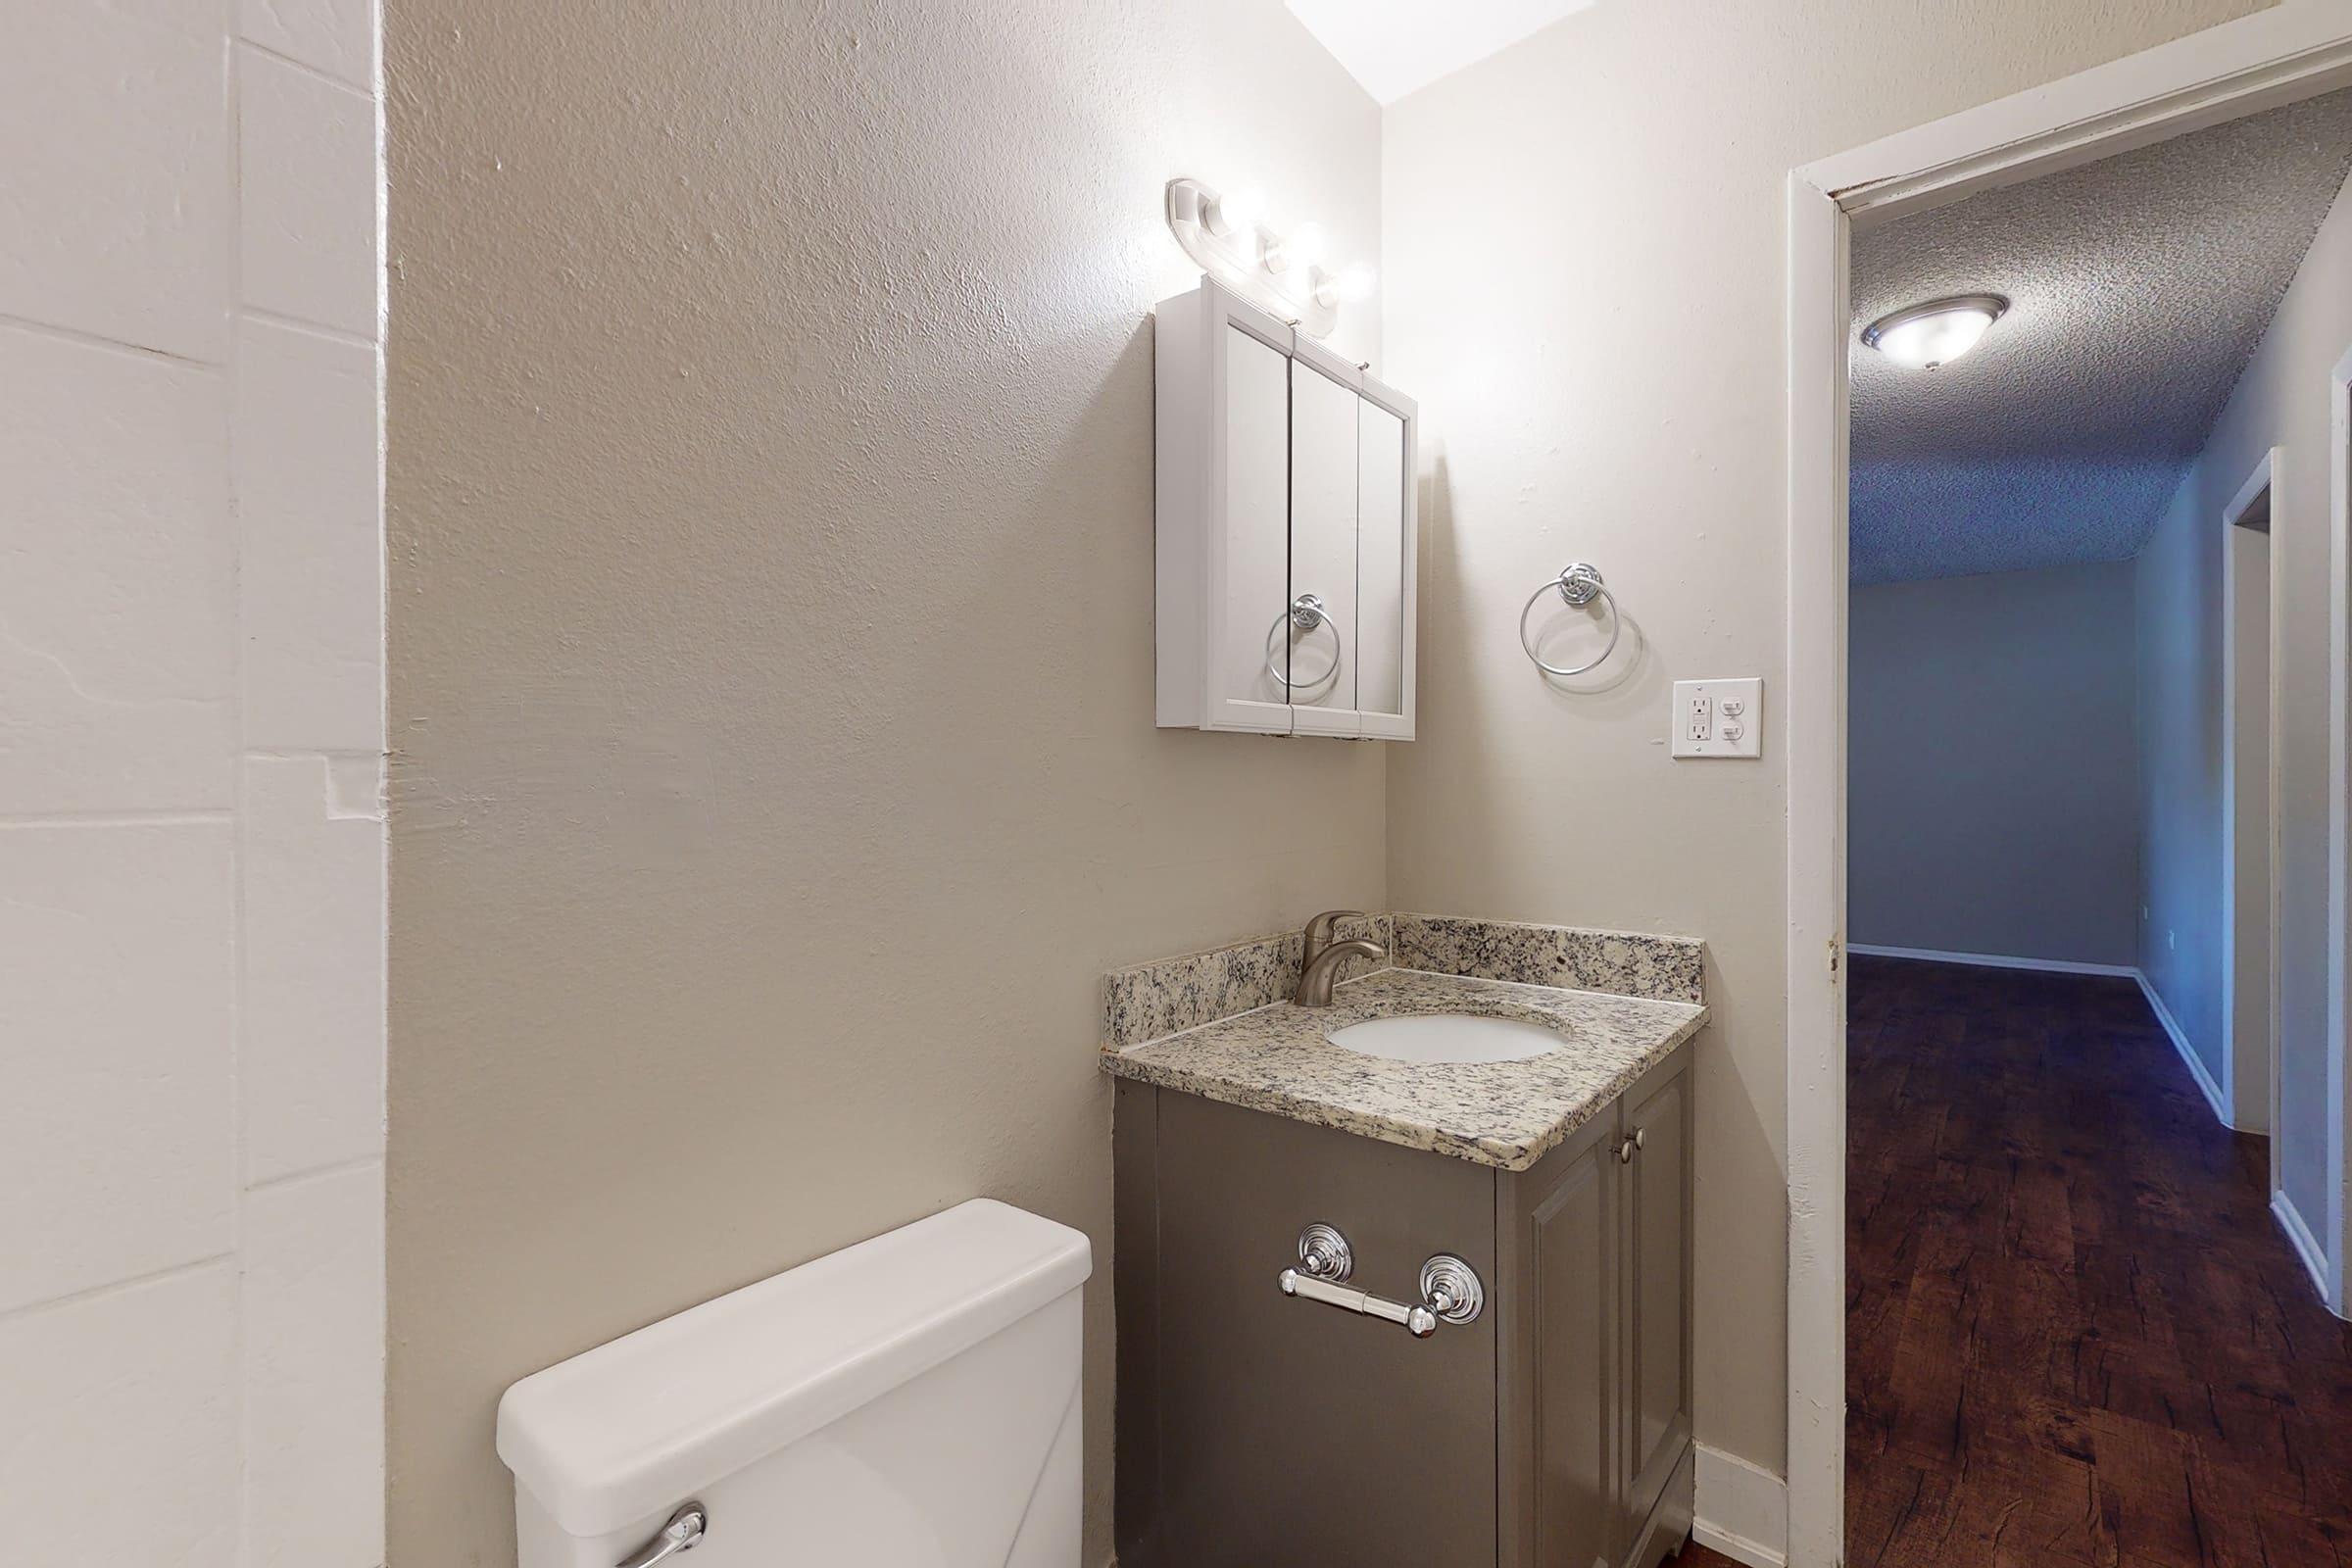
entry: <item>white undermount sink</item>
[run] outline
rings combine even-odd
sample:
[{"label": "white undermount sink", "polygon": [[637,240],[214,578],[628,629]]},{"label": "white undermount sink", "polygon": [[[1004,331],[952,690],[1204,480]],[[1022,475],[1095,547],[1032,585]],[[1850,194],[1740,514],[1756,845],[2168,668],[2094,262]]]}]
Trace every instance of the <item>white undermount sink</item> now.
[{"label": "white undermount sink", "polygon": [[1367,1055],[1404,1061],[1430,1063],[1480,1063],[1529,1059],[1558,1049],[1563,1039],[1551,1029],[1517,1019],[1456,1014],[1422,1014],[1374,1019],[1332,1030],[1325,1037],[1331,1044]]}]

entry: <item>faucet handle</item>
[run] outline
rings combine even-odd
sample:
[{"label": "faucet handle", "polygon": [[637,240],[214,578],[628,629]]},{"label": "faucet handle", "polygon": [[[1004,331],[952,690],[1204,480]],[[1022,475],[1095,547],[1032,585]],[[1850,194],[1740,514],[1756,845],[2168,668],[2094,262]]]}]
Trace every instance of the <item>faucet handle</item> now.
[{"label": "faucet handle", "polygon": [[1319,953],[1332,943],[1336,921],[1351,917],[1369,920],[1370,916],[1365,910],[1347,908],[1336,908],[1320,912],[1307,921],[1302,932],[1303,942],[1302,962],[1312,962]]}]

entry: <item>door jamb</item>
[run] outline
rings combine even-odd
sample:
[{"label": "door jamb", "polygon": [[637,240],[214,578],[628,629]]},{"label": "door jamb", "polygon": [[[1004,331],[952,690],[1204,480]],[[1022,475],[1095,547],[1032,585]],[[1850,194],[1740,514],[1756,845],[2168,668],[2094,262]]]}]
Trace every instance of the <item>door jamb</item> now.
[{"label": "door jamb", "polygon": [[[1845,1037],[1843,976],[1848,255],[1852,230],[2352,83],[2352,22],[2332,0],[2287,0],[2281,5],[1794,170],[1788,180],[1788,573],[1786,1016],[1788,1200],[1788,1568],[1831,1568],[1843,1560]],[[2338,660],[2331,680],[2331,912],[2345,904],[2344,555],[2339,526],[2331,577]],[[2330,1191],[2330,1248],[2339,1302],[2345,1247],[2341,1049],[2332,1054],[2334,1181]],[[2342,1040],[2345,945],[2340,917],[2330,922],[2330,1015]]]},{"label": "door jamb", "polygon": [[[2278,544],[2285,449],[2274,446],[2266,451],[2222,512],[2222,575],[2223,901],[2223,1120],[2231,1128],[2241,1128],[2238,1098],[2237,961],[2241,911],[2237,904],[2237,684],[2239,676],[2236,597],[2238,591],[2235,544],[2230,534],[2259,500],[2267,499],[2272,539],[2266,546],[2266,751],[2265,763],[2266,944],[2267,1085],[2265,1135],[2278,1128],[2280,1017],[2282,1006],[2279,942],[2281,937],[2279,733],[2280,605]],[[2280,1188],[2279,1140],[2269,1137],[2267,1198],[2275,1199]]]},{"label": "door jamb", "polygon": [[[2328,1039],[2328,1168],[2332,1173],[2324,1220],[2330,1242],[2324,1284],[2328,1305],[2339,1317],[2352,1315],[2352,1298],[2347,1296],[2348,1269],[2352,1269],[2352,1097],[2347,1094],[2348,1055],[2352,1055],[2352,348],[2348,348],[2330,373],[2329,500],[2329,680],[2328,956],[2329,975],[2327,1019]],[[2276,551],[2277,498],[2274,494],[2274,547]]]}]

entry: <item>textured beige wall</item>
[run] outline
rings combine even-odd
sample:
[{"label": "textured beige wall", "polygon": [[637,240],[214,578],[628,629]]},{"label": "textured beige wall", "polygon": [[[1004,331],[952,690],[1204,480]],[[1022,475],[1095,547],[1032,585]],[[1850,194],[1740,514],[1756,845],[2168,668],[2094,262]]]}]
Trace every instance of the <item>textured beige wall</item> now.
[{"label": "textured beige wall", "polygon": [[395,0],[386,16],[390,155],[391,1274],[391,1561],[409,1568],[512,1562],[509,1482],[491,1450],[493,1404],[509,1380],[691,1303],[979,1193],[1084,1227],[1098,1245],[1087,1364],[1091,1562],[1106,1555],[1110,1381],[1108,1094],[1093,1067],[1102,970],[1291,923],[1331,903],[1385,907],[1384,760],[1380,747],[1153,730],[1150,305],[1192,275],[1160,222],[1161,182],[1175,172],[1261,179],[1279,203],[1323,219],[1347,254],[1378,259],[1378,113],[1273,0],[1016,6]]},{"label": "textured beige wall", "polygon": [[[1786,1446],[1783,769],[1773,710],[1785,650],[1785,176],[1794,166],[2251,11],[2251,0],[1977,0],[1968,4],[1897,5],[1869,0],[1607,0],[1389,109],[1385,119],[1386,325],[1391,377],[1423,400],[1435,459],[1422,581],[1421,742],[1391,754],[1391,882],[1397,906],[1698,934],[1711,942],[1710,1001],[1720,1009],[1699,1060],[1697,1432],[1701,1441],[1778,1469]],[[1532,586],[1572,558],[1595,562],[1646,636],[1647,656],[1634,678],[1605,695],[1569,698],[1547,688],[1521,657],[1511,622]],[[1765,760],[1757,763],[1669,761],[1665,726],[1672,678],[1762,674],[1766,677]]]}]

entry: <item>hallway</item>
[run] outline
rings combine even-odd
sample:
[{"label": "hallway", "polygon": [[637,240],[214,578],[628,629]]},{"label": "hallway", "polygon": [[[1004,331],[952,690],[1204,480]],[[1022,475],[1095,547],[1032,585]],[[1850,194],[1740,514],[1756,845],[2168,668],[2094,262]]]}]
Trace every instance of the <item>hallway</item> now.
[{"label": "hallway", "polygon": [[2352,1563],[2352,1329],[2328,1313],[2265,1203],[2267,1145],[2220,1126],[2132,980],[1984,969],[1866,956],[1853,959],[1849,1035],[1847,1561],[1859,1568],[1998,1568],[2008,1564],[2325,1565]]}]

